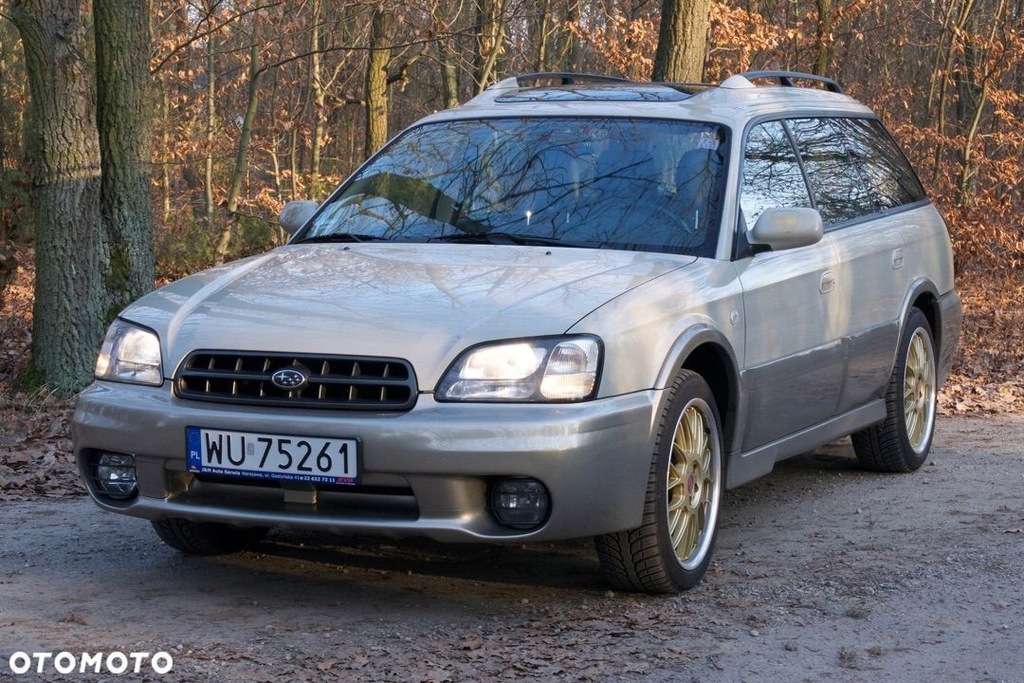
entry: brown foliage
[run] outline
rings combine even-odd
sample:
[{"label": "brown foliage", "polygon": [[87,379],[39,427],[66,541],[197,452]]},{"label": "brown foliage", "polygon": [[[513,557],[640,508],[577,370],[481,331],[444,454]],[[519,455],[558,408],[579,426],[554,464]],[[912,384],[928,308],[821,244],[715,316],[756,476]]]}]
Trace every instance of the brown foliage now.
[{"label": "brown foliage", "polygon": [[31,338],[34,274],[31,249],[13,246],[10,253],[12,269],[10,282],[0,299],[0,401],[9,394],[28,370]]},{"label": "brown foliage", "polygon": [[17,249],[13,257],[17,264],[16,275],[0,305],[0,500],[40,495],[59,496],[84,492],[71,453],[69,430],[73,401],[56,398],[42,391],[26,392],[19,389],[19,381],[27,370],[31,337],[33,271],[31,265],[31,252]]},{"label": "brown foliage", "polygon": [[610,73],[637,80],[648,79],[653,63],[651,56],[656,48],[658,28],[654,20],[648,17],[628,19],[624,16],[614,16],[601,26],[591,27],[581,21],[570,21],[565,23],[565,29],[600,55]]},{"label": "brown foliage", "polygon": [[[1024,38],[1020,16],[1003,0],[956,3],[951,0],[852,0],[823,17],[815,0],[780,3],[740,3],[730,0],[715,3],[706,73],[710,82],[749,69],[811,70],[822,53],[828,57],[826,72],[881,115],[906,151],[949,223],[965,307],[964,334],[954,373],[940,399],[947,413],[1024,411],[1024,323],[1021,312],[1024,239]],[[153,2],[152,70],[157,88],[154,151],[154,203],[160,276],[177,277],[211,264],[223,221],[238,221],[230,257],[254,252],[281,240],[275,218],[285,200],[307,197],[319,198],[361,162],[364,121],[362,73],[367,60],[369,4],[345,0],[322,4],[323,15],[314,16],[311,3],[208,3],[191,12],[168,0]],[[20,245],[12,251],[0,242],[0,496],[76,488],[65,432],[71,404],[17,389],[28,368],[32,307],[32,265],[22,218],[19,177],[23,177],[25,80],[18,52],[0,52],[0,224]],[[540,68],[601,72],[646,79],[657,42],[657,4],[626,0],[583,2],[504,4],[498,76],[536,70],[537,54],[545,55]],[[478,63],[475,16],[441,0],[411,0],[396,9],[395,65],[411,63],[392,93],[391,133],[442,105],[438,65],[455,68],[463,101],[473,92],[473,66]],[[259,107],[237,212],[229,217],[225,209],[250,75],[247,67],[257,20],[260,24]],[[311,56],[314,45],[321,63],[317,86],[324,100],[313,98]],[[15,44],[9,22],[0,21],[0,47]],[[206,96],[211,77],[214,82],[213,116]],[[322,165],[313,165],[315,142],[322,146]],[[425,50],[423,59],[410,63],[415,50]],[[207,197],[206,164],[212,180]]]},{"label": "brown foliage", "polygon": [[719,2],[714,4],[712,15],[712,46],[710,50],[706,71],[708,80],[719,81],[733,73],[751,70],[763,54],[778,47],[785,38],[781,28],[771,23],[760,14]]},{"label": "brown foliage", "polygon": [[1018,412],[1024,411],[1024,308],[1020,305],[1024,297],[1024,276],[1020,269],[1010,268],[991,269],[975,268],[961,273],[958,281],[965,314],[963,332],[952,374],[940,397],[940,407],[946,414],[964,414]]}]

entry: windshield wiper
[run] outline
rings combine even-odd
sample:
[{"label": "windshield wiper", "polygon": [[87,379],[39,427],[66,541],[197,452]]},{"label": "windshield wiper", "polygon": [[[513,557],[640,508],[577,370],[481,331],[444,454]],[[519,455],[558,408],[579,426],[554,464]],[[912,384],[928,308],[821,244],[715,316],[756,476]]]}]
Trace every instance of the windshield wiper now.
[{"label": "windshield wiper", "polygon": [[542,246],[590,247],[595,245],[581,242],[571,242],[555,238],[520,234],[497,231],[475,233],[459,233],[439,236],[430,238],[429,242],[467,243],[471,244],[480,243],[484,244]]},{"label": "windshield wiper", "polygon": [[369,242],[392,241],[387,238],[376,235],[353,233],[331,233],[333,234],[320,235],[306,238],[299,241],[300,244],[329,243],[356,243]]}]

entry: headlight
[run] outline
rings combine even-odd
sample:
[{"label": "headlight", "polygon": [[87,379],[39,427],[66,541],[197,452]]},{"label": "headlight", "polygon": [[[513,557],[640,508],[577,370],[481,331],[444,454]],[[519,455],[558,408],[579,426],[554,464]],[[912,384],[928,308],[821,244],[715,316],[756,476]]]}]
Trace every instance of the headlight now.
[{"label": "headlight", "polygon": [[558,402],[579,401],[594,397],[597,389],[601,352],[601,342],[595,337],[582,336],[576,337],[541,338],[488,344],[470,349],[457,359],[439,384],[435,397],[438,401],[525,402]]},{"label": "headlight", "polygon": [[95,375],[97,379],[158,386],[163,383],[161,356],[159,339],[154,332],[119,319],[110,326],[102,345],[95,369]]}]

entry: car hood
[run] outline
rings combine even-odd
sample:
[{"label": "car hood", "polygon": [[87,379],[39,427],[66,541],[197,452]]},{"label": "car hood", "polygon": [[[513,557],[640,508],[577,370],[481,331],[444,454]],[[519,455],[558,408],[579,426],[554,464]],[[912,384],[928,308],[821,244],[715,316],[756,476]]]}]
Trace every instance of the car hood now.
[{"label": "car hood", "polygon": [[485,341],[563,333],[591,312],[625,292],[695,261],[693,257],[625,251],[482,245],[395,244],[288,245],[263,255],[199,273],[149,294],[122,312],[122,317],[154,329],[161,337],[165,374],[171,375],[189,351],[207,349],[362,355],[403,358],[414,364],[421,387],[432,387],[446,367],[466,347]]}]

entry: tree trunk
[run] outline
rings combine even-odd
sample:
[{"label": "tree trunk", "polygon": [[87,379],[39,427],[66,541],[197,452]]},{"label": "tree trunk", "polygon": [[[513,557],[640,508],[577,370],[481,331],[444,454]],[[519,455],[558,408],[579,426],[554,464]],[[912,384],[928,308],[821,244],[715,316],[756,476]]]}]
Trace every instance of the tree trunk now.
[{"label": "tree trunk", "polygon": [[[7,141],[7,127],[17,121],[17,112],[8,107],[8,84],[12,78],[8,75],[7,65],[8,35],[5,25],[0,24],[0,191],[6,191],[9,180],[4,173],[8,167],[9,147]],[[8,220],[12,225],[16,219],[7,212],[14,213],[14,207],[0,197],[0,307],[3,307],[5,287],[14,279],[16,268],[13,246],[9,242]],[[3,4],[0,0],[0,12],[3,12]]]},{"label": "tree trunk", "polygon": [[548,44],[551,20],[551,0],[536,0],[534,7],[534,16],[530,24],[530,30],[533,42],[536,48],[536,55],[534,61],[534,71],[543,72],[547,70],[549,61]]},{"label": "tree trunk", "polygon": [[938,116],[936,127],[938,138],[934,154],[932,178],[934,182],[939,176],[944,159],[945,147],[948,125],[948,100],[949,94],[948,81],[958,78],[953,74],[956,55],[960,52],[961,37],[964,33],[966,25],[972,20],[976,4],[974,0],[969,0],[960,6],[946,47],[945,65],[942,73],[939,78],[941,84],[937,108]]},{"label": "tree trunk", "polygon": [[109,260],[104,274],[110,308],[108,318],[154,287],[153,222],[151,200],[152,91],[149,69],[150,44],[148,5],[118,0],[94,0],[94,14],[97,68],[97,116],[102,165],[101,214],[109,246]]},{"label": "tree trunk", "polygon": [[658,45],[652,75],[653,81],[680,82],[701,82],[703,78],[704,64],[707,51],[711,4],[710,0],[662,0],[662,11]]},{"label": "tree trunk", "polygon": [[237,145],[235,158],[227,200],[227,216],[222,227],[215,251],[215,263],[219,265],[226,260],[232,236],[237,220],[238,204],[247,170],[248,152],[252,136],[253,124],[258,112],[260,65],[260,42],[258,17],[254,15],[250,45],[249,78],[247,92],[247,107],[244,115]]},{"label": "tree trunk", "polygon": [[[990,21],[989,31],[983,48],[973,45],[965,45],[963,78],[957,78],[958,94],[958,115],[963,133],[963,142],[961,150],[961,172],[957,186],[959,196],[958,203],[962,206],[974,206],[976,201],[979,166],[974,150],[980,131],[985,109],[989,99],[992,80],[988,65],[988,51],[997,43],[996,38],[1002,24],[1006,7],[1006,0],[1000,0]],[[980,29],[976,20],[967,23],[972,32]]]},{"label": "tree trunk", "polygon": [[826,76],[831,59],[832,33],[832,0],[815,0],[818,17],[815,35],[815,56],[813,70],[813,74]]},{"label": "tree trunk", "polygon": [[[8,91],[8,83],[13,79],[7,72],[7,58],[8,44],[6,40],[7,34],[4,28],[0,25],[0,172],[5,171],[8,165],[7,161],[9,154],[7,140],[7,127],[14,123],[14,112],[10,111],[7,105],[9,95]],[[0,243],[4,237],[4,217],[0,214]],[[0,0],[0,12],[3,12],[3,4]]]},{"label": "tree trunk", "polygon": [[299,169],[298,146],[299,130],[297,126],[293,126],[289,135],[289,161],[291,178],[290,189],[290,200],[300,199],[304,196],[303,191],[299,184]]},{"label": "tree trunk", "polygon": [[389,97],[388,92],[388,68],[391,58],[391,49],[394,31],[394,16],[391,9],[384,3],[373,11],[372,28],[365,82],[366,135],[363,155],[367,158],[384,145],[388,138]]},{"label": "tree trunk", "polygon": [[441,84],[442,104],[444,109],[456,108],[459,104],[459,90],[458,67],[456,61],[456,49],[453,36],[453,28],[448,18],[455,11],[448,2],[443,3],[439,2],[432,7],[432,17],[435,33],[439,34],[437,45]]},{"label": "tree trunk", "polygon": [[478,94],[486,88],[493,78],[496,69],[497,61],[504,49],[505,31],[505,7],[507,0],[475,0],[477,18],[476,22],[477,50],[474,56],[474,77]]},{"label": "tree trunk", "polygon": [[[563,30],[558,32],[558,54],[554,66],[556,70],[564,70],[569,71],[578,68],[579,38],[570,31]],[[580,0],[567,0],[565,4],[565,22],[579,25],[582,17],[582,12]]]},{"label": "tree trunk", "polygon": [[33,327],[33,366],[37,380],[62,394],[70,394],[91,380],[98,345],[103,335],[108,302],[102,281],[106,265],[106,244],[100,216],[100,154],[86,45],[86,33],[80,3],[75,0],[19,0],[10,4],[10,15],[21,36],[31,95],[33,216],[36,233],[36,279]]},{"label": "tree trunk", "polygon": [[939,91],[944,92],[952,57],[952,26],[955,0],[946,0],[947,4],[943,12],[943,19],[941,29],[934,49],[933,64],[929,84],[929,91],[925,116],[922,125],[931,125],[933,112],[936,108],[936,98]]},{"label": "tree trunk", "polygon": [[313,97],[313,133],[311,145],[310,178],[310,192],[313,197],[318,197],[322,195],[323,191],[321,179],[321,159],[323,142],[326,136],[325,128],[326,106],[326,93],[323,83],[320,51],[322,47],[320,25],[322,18],[322,0],[313,0],[311,8],[312,20],[310,47],[311,54],[310,58],[309,79]]},{"label": "tree trunk", "polygon": [[164,157],[161,164],[162,217],[164,223],[170,220],[171,212],[171,188],[170,165],[171,133],[171,101],[166,76],[161,76],[161,117],[162,121],[161,132],[161,153]]},{"label": "tree trunk", "polygon": [[214,226],[215,210],[215,202],[213,178],[214,152],[214,145],[216,133],[216,86],[215,63],[214,57],[216,46],[215,36],[211,34],[208,38],[206,61],[207,91],[206,132],[206,151],[204,175],[205,191],[205,217],[207,229],[212,230]]}]

